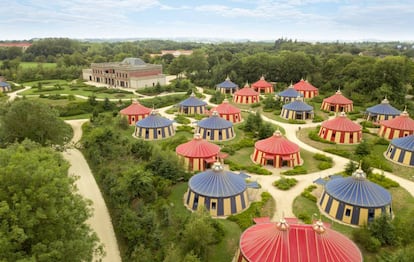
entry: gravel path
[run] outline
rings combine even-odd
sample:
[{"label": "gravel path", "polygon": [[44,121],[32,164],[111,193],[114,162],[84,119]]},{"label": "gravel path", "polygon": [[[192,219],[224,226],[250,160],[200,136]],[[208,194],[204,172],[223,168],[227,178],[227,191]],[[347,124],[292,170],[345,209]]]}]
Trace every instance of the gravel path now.
[{"label": "gravel path", "polygon": [[[87,222],[91,225],[92,229],[96,232],[102,244],[103,243],[106,255],[101,261],[116,262],[121,261],[121,257],[119,251],[117,242],[107,207],[97,184],[91,171],[84,157],[80,151],[74,148],[71,148],[62,153],[65,159],[69,161],[71,165],[69,169],[69,174],[74,175],[80,178],[75,182],[79,192],[84,198],[92,200],[93,215]],[[75,132],[71,143],[75,143],[79,141],[82,135],[82,130],[81,128],[82,124],[88,121],[87,119],[82,119],[78,120],[65,121],[70,124]]]}]

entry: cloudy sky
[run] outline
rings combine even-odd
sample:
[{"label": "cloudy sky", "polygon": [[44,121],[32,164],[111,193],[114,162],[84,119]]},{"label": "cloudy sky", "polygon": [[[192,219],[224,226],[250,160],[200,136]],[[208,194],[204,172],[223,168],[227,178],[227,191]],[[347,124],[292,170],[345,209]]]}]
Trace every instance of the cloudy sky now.
[{"label": "cloudy sky", "polygon": [[0,18],[0,40],[14,40],[49,37],[90,38],[148,38],[171,39],[180,37],[264,40],[274,40],[281,37],[308,41],[401,40],[414,40],[414,9],[412,0],[395,1],[387,0],[219,0],[204,1],[162,0],[5,0],[0,0],[2,11]]}]

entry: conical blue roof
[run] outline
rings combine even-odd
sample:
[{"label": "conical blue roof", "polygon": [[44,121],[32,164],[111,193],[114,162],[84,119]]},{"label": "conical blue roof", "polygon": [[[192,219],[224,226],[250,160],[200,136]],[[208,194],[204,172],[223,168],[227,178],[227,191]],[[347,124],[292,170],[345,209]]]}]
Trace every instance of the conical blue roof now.
[{"label": "conical blue roof", "polygon": [[303,97],[303,94],[302,94],[294,89],[292,85],[290,86],[286,89],[285,90],[278,93],[278,96],[283,97],[292,97],[294,98],[299,97]]},{"label": "conical blue roof", "polygon": [[414,135],[410,135],[405,137],[397,138],[392,139],[391,144],[399,148],[403,149],[407,151],[413,152],[414,150]]},{"label": "conical blue roof", "polygon": [[229,171],[225,171],[220,163],[215,163],[211,169],[207,170],[196,175],[190,178],[189,183],[189,187],[192,191],[196,193],[204,196],[215,197],[228,197],[238,195],[246,190],[246,182],[242,177],[237,174],[233,173]]},{"label": "conical blue roof", "polygon": [[137,127],[146,128],[157,128],[164,127],[172,125],[173,121],[170,120],[159,115],[157,115],[155,111],[152,111],[150,115],[147,117],[137,122],[136,125]]},{"label": "conical blue roof", "polygon": [[367,108],[366,112],[376,115],[388,115],[399,116],[401,113],[401,111],[400,111],[389,104],[388,100],[385,98],[381,103],[372,107]]},{"label": "conical blue roof", "polygon": [[288,110],[295,111],[299,111],[306,112],[313,111],[313,107],[309,105],[304,102],[299,100],[296,100],[292,102],[285,105],[283,105],[283,108]]},{"label": "conical blue roof", "polygon": [[223,88],[229,89],[238,88],[238,85],[232,82],[229,78],[228,76],[225,81],[222,82],[217,85],[218,87]]},{"label": "conical blue roof", "polygon": [[194,107],[207,105],[207,103],[205,101],[201,100],[196,97],[195,96],[193,92],[190,97],[179,103],[180,106],[190,107]]},{"label": "conical blue roof", "polygon": [[325,186],[325,190],[327,194],[341,202],[355,206],[364,207],[381,207],[390,204],[392,199],[390,194],[387,190],[380,186],[372,182],[368,181],[365,177],[365,173],[359,168],[351,177],[342,178],[338,178],[328,181]]},{"label": "conical blue roof", "polygon": [[224,129],[231,128],[233,125],[233,123],[220,117],[217,112],[218,111],[213,111],[213,115],[208,118],[202,120],[198,122],[198,126],[202,128],[211,129]]}]

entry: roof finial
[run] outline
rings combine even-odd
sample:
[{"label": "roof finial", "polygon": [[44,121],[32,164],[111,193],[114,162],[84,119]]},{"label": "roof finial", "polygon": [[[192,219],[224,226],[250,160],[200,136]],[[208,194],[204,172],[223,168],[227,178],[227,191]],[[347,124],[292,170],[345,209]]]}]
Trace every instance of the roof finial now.
[{"label": "roof finial", "polygon": [[247,80],[244,87],[247,87],[248,89],[249,85]]},{"label": "roof finial", "polygon": [[228,81],[230,81],[230,79],[229,75],[227,75],[225,80]]},{"label": "roof finial", "polygon": [[220,162],[218,161],[214,163],[212,167],[212,170],[215,172],[220,172],[224,170],[224,169]]},{"label": "roof finial", "polygon": [[285,231],[289,229],[289,225],[285,219],[284,214],[284,212],[282,212],[282,216],[278,223],[276,225],[277,228],[282,231]]},{"label": "roof finial", "polygon": [[362,169],[362,160],[360,160],[359,166],[357,170],[352,174],[352,178],[353,177],[357,179],[364,179],[366,178],[366,174],[365,173]]},{"label": "roof finial", "polygon": [[409,113],[407,111],[407,106],[405,105],[403,113],[402,111],[400,115],[402,116],[404,116],[408,117],[409,115]]},{"label": "roof finial", "polygon": [[326,230],[324,225],[321,219],[320,219],[314,223],[312,227],[315,232],[319,234],[323,234]]},{"label": "roof finial", "polygon": [[220,116],[219,115],[217,110],[213,110],[212,112],[212,116],[216,117]]}]

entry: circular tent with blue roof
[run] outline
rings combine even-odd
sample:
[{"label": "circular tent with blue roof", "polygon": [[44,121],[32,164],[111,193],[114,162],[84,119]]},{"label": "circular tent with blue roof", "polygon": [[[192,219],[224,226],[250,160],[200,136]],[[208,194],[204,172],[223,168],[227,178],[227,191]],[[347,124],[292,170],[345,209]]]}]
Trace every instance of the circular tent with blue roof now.
[{"label": "circular tent with blue roof", "polygon": [[352,175],[351,177],[340,177],[332,179],[326,183],[322,196],[319,202],[320,208],[330,216],[344,223],[361,226],[373,221],[376,218],[382,215],[392,217],[392,211],[391,206],[392,198],[390,193],[382,187],[374,183],[367,180],[364,172],[360,167]]},{"label": "circular tent with blue roof", "polygon": [[149,116],[137,122],[135,126],[135,130],[134,135],[139,138],[147,140],[157,140],[167,138],[175,135],[175,131],[173,125],[173,121],[172,121],[157,114],[157,113],[154,109]]},{"label": "circular tent with blue roof", "polygon": [[282,106],[282,110],[280,115],[281,117],[286,119],[301,120],[313,119],[314,115],[313,107],[307,104],[303,101],[302,102],[302,98],[298,97],[296,100],[288,104],[286,104]]},{"label": "circular tent with blue roof", "polygon": [[204,101],[197,98],[193,92],[190,97],[179,103],[179,112],[185,114],[189,115],[200,114],[205,114],[206,112],[206,107],[207,103]]},{"label": "circular tent with blue roof", "polygon": [[232,94],[238,90],[239,88],[239,86],[231,81],[229,77],[227,76],[227,77],[224,81],[220,83],[216,86],[217,90],[224,94],[228,93]]},{"label": "circular tent with blue roof", "polygon": [[244,178],[239,175],[229,171],[225,171],[220,163],[216,162],[211,169],[197,174],[190,178],[188,185],[188,190],[185,196],[185,205],[190,209],[195,211],[196,210],[205,207],[209,212],[211,216],[218,217],[227,216],[238,213],[246,209],[249,205],[249,201],[247,191],[247,186]]},{"label": "circular tent with blue roof", "polygon": [[401,114],[401,111],[397,109],[390,105],[388,100],[386,99],[388,98],[384,98],[381,103],[376,105],[372,107],[367,108],[366,113],[365,112],[367,121],[373,121],[374,123],[378,123],[383,120],[387,120],[395,118]]},{"label": "circular tent with blue roof", "polygon": [[220,117],[217,111],[213,111],[212,115],[208,118],[202,120],[198,122],[195,133],[199,133],[203,139],[210,141],[224,141],[232,139],[235,137],[235,131],[234,133],[233,123]]},{"label": "circular tent with blue roof", "polygon": [[399,164],[405,165],[408,166],[414,166],[414,135],[404,137],[392,139],[385,153],[385,157],[390,160]]},{"label": "circular tent with blue roof", "polygon": [[276,99],[281,101],[285,103],[287,103],[295,101],[297,97],[303,97],[303,94],[297,91],[293,86],[294,85],[290,85],[288,88],[283,91],[279,92],[276,96]]}]

